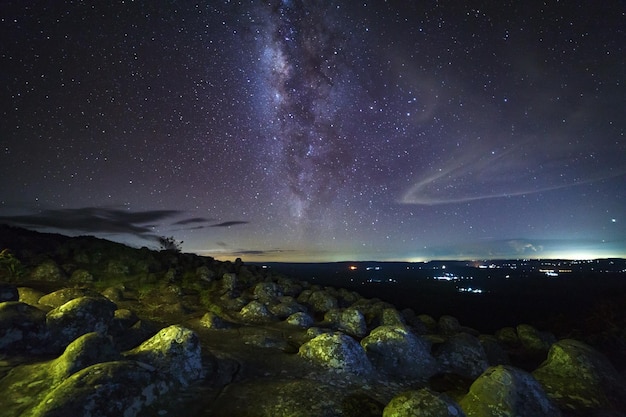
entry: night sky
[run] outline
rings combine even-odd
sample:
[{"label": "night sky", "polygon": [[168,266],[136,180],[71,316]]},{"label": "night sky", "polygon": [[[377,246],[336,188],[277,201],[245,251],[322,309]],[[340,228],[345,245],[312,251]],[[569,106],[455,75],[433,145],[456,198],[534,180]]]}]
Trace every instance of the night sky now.
[{"label": "night sky", "polygon": [[158,247],[155,237],[168,235],[183,242],[182,249],[223,259],[298,261],[626,257],[626,5],[620,0],[500,2],[456,1],[61,1],[5,1],[0,2],[0,222],[74,235],[91,234],[139,246]]}]

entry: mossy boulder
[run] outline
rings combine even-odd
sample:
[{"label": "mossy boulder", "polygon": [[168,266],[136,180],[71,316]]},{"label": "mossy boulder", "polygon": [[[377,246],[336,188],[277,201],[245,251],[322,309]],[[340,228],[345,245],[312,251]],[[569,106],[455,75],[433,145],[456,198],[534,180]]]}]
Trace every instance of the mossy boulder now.
[{"label": "mossy boulder", "polygon": [[253,300],[242,308],[240,311],[240,317],[245,321],[249,323],[259,323],[268,322],[274,320],[274,316],[267,307],[266,305],[256,300]]},{"label": "mossy boulder", "polygon": [[426,380],[437,371],[437,364],[430,352],[430,346],[427,342],[403,327],[387,326],[379,326],[373,330],[361,341],[361,345],[365,351],[368,358],[376,368],[392,376],[420,380]]},{"label": "mossy boulder", "polygon": [[364,374],[371,371],[371,365],[364,350],[358,342],[351,337],[341,332],[324,333],[317,336],[300,347],[298,355],[324,367],[335,371],[359,374]]},{"label": "mossy boulder", "polygon": [[604,355],[584,343],[570,339],[564,339],[552,345],[545,362],[533,372],[534,377],[544,386],[547,393],[562,409],[582,411],[587,411],[591,409],[626,409],[626,386],[623,378]]},{"label": "mossy boulder", "polygon": [[509,366],[502,365],[489,368],[473,382],[467,395],[459,402],[468,417],[496,417],[513,416],[536,417],[556,417],[561,416],[561,411],[548,396],[541,385],[531,374],[519,369]]},{"label": "mossy boulder", "polygon": [[129,351],[124,354],[126,358],[146,363],[154,367],[181,385],[187,385],[192,381],[202,378],[204,374],[202,363],[201,349],[198,337],[193,331],[178,325],[173,325],[160,330],[155,336],[146,341],[136,348]]},{"label": "mossy boulder", "polygon": [[408,391],[396,395],[387,405],[383,411],[383,417],[466,417],[460,406],[452,399],[446,395],[437,393],[426,388],[423,389]]},{"label": "mossy boulder", "polygon": [[171,384],[151,368],[135,361],[113,361],[93,365],[78,371],[62,382],[48,393],[39,404],[22,414],[22,417],[47,417],[70,416],[95,417],[135,417],[143,414],[145,410],[171,389]]},{"label": "mossy boulder", "polygon": [[516,327],[518,337],[523,347],[529,354],[536,355],[545,355],[548,351],[553,343],[557,341],[556,337],[549,332],[541,331],[530,325],[526,324],[521,324]]},{"label": "mossy boulder", "polygon": [[56,308],[74,299],[82,297],[102,297],[102,295],[96,291],[84,288],[64,288],[45,295],[40,298],[38,303],[41,305]]},{"label": "mossy boulder", "polygon": [[110,338],[96,332],[92,332],[81,336],[68,345],[63,354],[59,357],[51,362],[49,370],[51,376],[54,381],[61,381],[78,371],[92,365],[102,362],[116,361],[121,359],[121,355],[115,348]]},{"label": "mossy boulder", "polygon": [[50,347],[54,350],[63,349],[71,342],[81,335],[92,332],[97,332],[102,334],[106,334],[110,323],[114,316],[114,313],[117,307],[114,303],[103,297],[80,297],[72,300],[48,312],[46,316],[46,324],[50,334]]},{"label": "mossy boulder", "polygon": [[30,275],[30,279],[37,281],[54,281],[54,282],[66,280],[66,275],[58,265],[52,260],[48,260],[40,264],[34,268]]}]

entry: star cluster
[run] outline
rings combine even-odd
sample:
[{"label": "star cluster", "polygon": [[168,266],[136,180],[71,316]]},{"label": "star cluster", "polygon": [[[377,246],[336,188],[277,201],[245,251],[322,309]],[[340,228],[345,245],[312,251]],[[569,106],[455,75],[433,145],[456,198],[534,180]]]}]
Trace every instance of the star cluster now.
[{"label": "star cluster", "polygon": [[604,1],[471,4],[460,2],[361,2],[274,0],[266,1],[175,2],[145,1],[31,3],[7,0],[0,7],[0,56],[4,89],[0,93],[0,221],[39,229],[96,234],[139,245],[170,235],[184,242],[182,249],[226,259],[302,261],[343,260],[398,260],[524,257],[626,257],[626,137],[626,53],[626,10],[619,0]]}]

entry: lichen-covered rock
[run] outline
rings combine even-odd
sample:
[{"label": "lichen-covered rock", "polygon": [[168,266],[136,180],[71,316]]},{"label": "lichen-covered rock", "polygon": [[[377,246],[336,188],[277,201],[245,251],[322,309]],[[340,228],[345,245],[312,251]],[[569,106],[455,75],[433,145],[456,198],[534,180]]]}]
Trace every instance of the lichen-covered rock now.
[{"label": "lichen-covered rock", "polygon": [[552,345],[549,351],[547,359],[540,367],[533,372],[534,377],[543,385],[548,395],[563,409],[583,411],[591,409],[626,409],[626,388],[624,380],[604,355],[584,343],[569,339],[563,339]]},{"label": "lichen-covered rock", "polygon": [[82,297],[102,297],[99,293],[93,290],[88,289],[84,288],[64,288],[42,296],[39,300],[39,304],[45,306],[56,308],[66,303],[71,300]]},{"label": "lichen-covered rock", "polygon": [[304,312],[298,312],[289,316],[286,320],[287,323],[296,326],[300,327],[305,328],[311,327],[314,323],[313,319],[308,313]]},{"label": "lichen-covered rock", "polygon": [[353,308],[349,308],[340,312],[339,317],[338,328],[342,331],[347,334],[355,337],[360,338],[364,337],[367,333],[367,327],[364,315],[357,309]]},{"label": "lichen-covered rock", "polygon": [[115,361],[121,359],[121,355],[114,347],[110,338],[98,333],[92,332],[81,336],[68,345],[63,354],[50,363],[50,374],[54,381],[60,381],[80,370],[97,363],[104,362]]},{"label": "lichen-covered rock", "polygon": [[368,358],[376,368],[386,373],[397,377],[421,380],[426,380],[437,371],[437,363],[431,355],[429,344],[418,336],[413,334],[405,328],[392,326],[379,326],[360,342]]},{"label": "lichen-covered rock", "polygon": [[270,312],[275,316],[280,319],[284,319],[293,314],[297,312],[302,312],[306,311],[306,308],[295,300],[295,298],[288,296],[282,296],[275,299],[278,303],[271,304],[269,307]]},{"label": "lichen-covered rock", "polygon": [[46,335],[45,322],[45,313],[42,311],[30,305],[17,301],[7,301],[0,304],[0,352],[9,352],[18,351],[24,353],[38,353],[43,348],[42,343],[45,339]]},{"label": "lichen-covered rock", "polygon": [[447,395],[434,392],[429,389],[425,388],[423,389],[403,392],[392,399],[383,410],[383,417],[466,417],[460,406],[449,397]]},{"label": "lichen-covered rock", "polygon": [[468,393],[459,403],[468,417],[504,417],[513,416],[536,417],[556,417],[561,416],[561,411],[548,397],[541,385],[531,374],[516,368],[509,366],[500,365],[495,367],[490,367],[480,376],[472,384]]},{"label": "lichen-covered rock", "polygon": [[273,320],[274,316],[264,304],[256,300],[253,300],[242,308],[240,311],[240,315],[242,319],[248,322],[253,323],[258,323],[267,322]]},{"label": "lichen-covered rock", "polygon": [[238,283],[237,274],[233,273],[223,273],[221,281],[222,292],[231,296],[237,296],[237,285]]},{"label": "lichen-covered rock", "polygon": [[269,304],[282,295],[280,291],[280,287],[276,283],[272,282],[259,282],[254,286],[253,290],[253,294],[254,298],[265,304]]},{"label": "lichen-covered rock", "polygon": [[522,345],[530,354],[543,354],[547,353],[551,345],[557,341],[554,335],[548,332],[542,332],[530,325],[526,324],[521,324],[517,326],[517,334]]},{"label": "lichen-covered rock", "polygon": [[0,302],[13,301],[19,301],[19,292],[16,286],[9,284],[4,283],[0,283]]},{"label": "lichen-covered rock", "polygon": [[51,349],[63,349],[71,342],[81,335],[92,332],[97,332],[103,334],[107,332],[110,323],[114,316],[114,313],[117,307],[113,302],[103,297],[81,297],[72,300],[48,312],[46,316],[46,324],[50,334]]},{"label": "lichen-covered rock", "polygon": [[36,267],[31,273],[30,277],[34,280],[39,281],[61,281],[65,280],[65,275],[59,266],[53,261],[46,261]]},{"label": "lichen-covered rock", "polygon": [[93,275],[88,271],[83,269],[80,269],[73,271],[70,277],[70,282],[78,284],[84,284],[91,283],[95,280],[94,279]]},{"label": "lichen-covered rock", "polygon": [[94,364],[75,373],[51,390],[37,406],[21,415],[25,417],[49,417],[70,416],[93,417],[135,417],[143,414],[145,410],[171,389],[171,384],[157,373],[150,366],[133,361],[116,361]]},{"label": "lichen-covered rock", "polygon": [[311,293],[306,302],[315,312],[322,313],[326,312],[332,309],[338,309],[338,302],[336,298],[324,290],[318,290]]},{"label": "lichen-covered rock", "polygon": [[371,371],[371,365],[367,357],[363,348],[351,337],[340,332],[321,334],[301,346],[299,350],[298,355],[322,366],[340,372],[345,372],[359,374],[364,374]]},{"label": "lichen-covered rock", "polygon": [[381,325],[388,326],[405,327],[406,323],[403,316],[397,309],[393,308],[386,308],[382,310],[381,319]]},{"label": "lichen-covered rock", "polygon": [[474,379],[483,373],[489,365],[486,354],[479,340],[475,337],[466,333],[458,333],[447,339],[439,348],[435,355],[440,365],[441,372],[456,374],[467,378]]},{"label": "lichen-covered rock", "polygon": [[200,341],[194,332],[181,326],[173,325],[160,330],[157,334],[134,349],[124,354],[127,358],[150,364],[180,384],[185,385],[194,380],[202,378],[204,374],[202,362]]},{"label": "lichen-covered rock", "polygon": [[[22,302],[38,308],[46,306],[39,305],[39,299],[46,294],[41,291],[28,287],[18,287],[19,299]],[[47,308],[48,311],[51,308]]]}]

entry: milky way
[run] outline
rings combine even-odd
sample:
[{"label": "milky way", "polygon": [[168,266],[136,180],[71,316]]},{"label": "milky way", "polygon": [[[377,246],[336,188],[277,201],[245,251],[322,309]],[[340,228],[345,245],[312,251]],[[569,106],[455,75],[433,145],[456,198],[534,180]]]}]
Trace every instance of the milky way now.
[{"label": "milky way", "polygon": [[478,6],[456,2],[349,2],[293,0],[189,3],[164,1],[32,5],[10,0],[0,5],[0,57],[2,68],[0,160],[0,222],[73,234],[90,233],[138,245],[155,245],[161,235],[184,241],[183,250],[225,258],[314,261],[321,260],[626,256],[626,150],[625,9],[621,1],[533,4],[510,2]]}]

